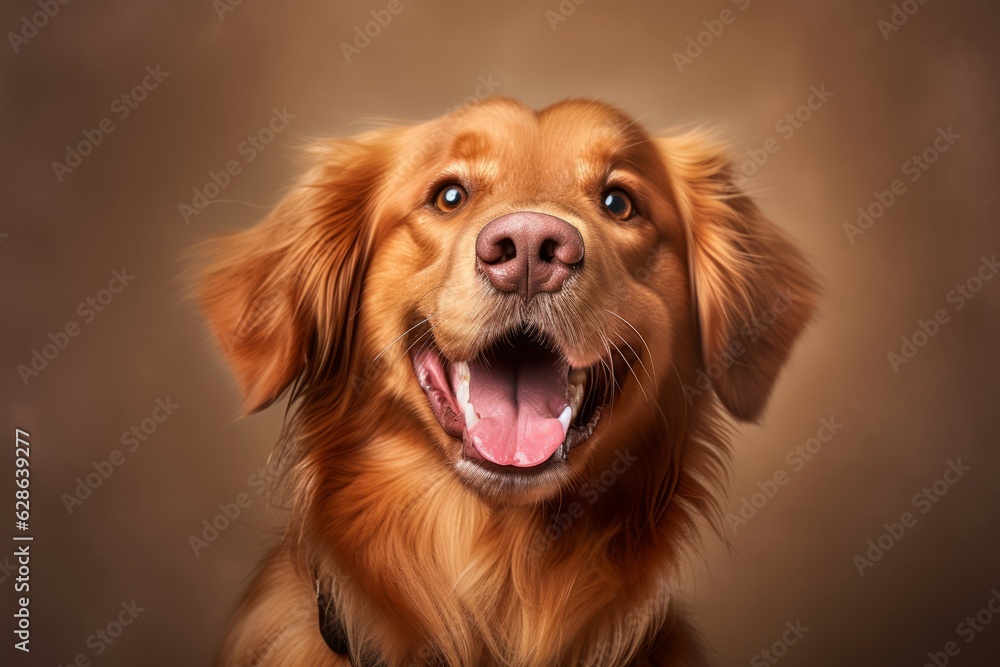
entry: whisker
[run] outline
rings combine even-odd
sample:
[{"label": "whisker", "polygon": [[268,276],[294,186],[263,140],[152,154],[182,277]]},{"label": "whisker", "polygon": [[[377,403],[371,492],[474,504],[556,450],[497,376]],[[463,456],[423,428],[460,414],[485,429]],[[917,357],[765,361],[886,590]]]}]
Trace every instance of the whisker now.
[{"label": "whisker", "polygon": [[392,341],[375,356],[370,363],[372,365],[393,345],[409,333],[424,323],[428,322],[429,317],[420,321],[405,331]]},{"label": "whisker", "polygon": [[622,341],[625,346],[631,351],[651,382],[651,390],[655,390],[656,386],[656,382],[639,355],[635,351],[625,338],[616,332],[615,333]]},{"label": "whisker", "polygon": [[431,339],[429,336],[433,330],[431,326],[426,331],[416,338],[403,352],[401,356],[405,356],[416,344],[426,337],[427,337],[423,344],[418,348],[418,352],[422,351],[425,345],[429,345],[431,343]]},{"label": "whisker", "polygon": [[627,125],[620,130],[617,134],[619,135],[625,132],[626,130],[635,125],[644,118],[649,115],[653,113],[658,111],[663,108],[662,105],[653,108],[633,120]]},{"label": "whisker", "polygon": [[645,348],[650,359],[650,365],[652,366],[653,374],[655,376],[655,363],[650,349],[645,339],[642,335],[628,320],[614,312],[605,308],[606,311],[621,320],[633,330],[639,337]]},{"label": "whisker", "polygon": [[[610,341],[601,325],[595,318],[594,320],[597,325],[601,341],[607,353],[607,360],[602,356],[600,360],[602,365],[602,369],[607,379],[607,383],[611,391],[620,392],[621,388],[614,373],[613,366],[613,353],[611,352]],[[608,413],[608,420],[613,416],[614,405],[615,401],[611,401]]]},{"label": "whisker", "polygon": [[[650,403],[649,398],[638,376],[635,372],[631,364],[628,364],[626,359],[626,365],[629,369],[633,376],[636,380],[640,390],[642,393],[646,401]],[[622,357],[625,358],[619,347],[612,340],[611,343]]]}]

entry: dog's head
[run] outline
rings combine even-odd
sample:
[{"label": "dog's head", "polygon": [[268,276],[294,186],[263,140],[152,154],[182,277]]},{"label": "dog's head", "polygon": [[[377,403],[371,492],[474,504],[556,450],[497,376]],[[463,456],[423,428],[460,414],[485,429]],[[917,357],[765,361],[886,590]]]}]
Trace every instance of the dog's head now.
[{"label": "dog's head", "polygon": [[790,348],[814,309],[813,281],[798,252],[734,183],[735,174],[722,149],[698,133],[654,140],[622,112],[602,104],[570,100],[537,113],[511,100],[489,100],[422,125],[382,130],[314,146],[315,164],[263,225],[214,245],[217,254],[202,282],[202,304],[243,389],[247,412],[266,406],[294,382],[298,395],[336,395],[329,408],[373,433],[405,424],[421,431],[419,456],[447,463],[461,480],[486,496],[529,502],[551,496],[622,447],[668,447],[649,435],[681,432],[693,413],[713,409],[713,393],[734,417],[757,420]]}]

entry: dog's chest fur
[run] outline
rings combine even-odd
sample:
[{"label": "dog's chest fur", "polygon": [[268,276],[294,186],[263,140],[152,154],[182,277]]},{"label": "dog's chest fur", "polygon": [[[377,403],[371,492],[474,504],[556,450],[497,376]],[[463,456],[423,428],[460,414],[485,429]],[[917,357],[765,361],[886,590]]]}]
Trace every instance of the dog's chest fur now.
[{"label": "dog's chest fur", "polygon": [[430,664],[436,655],[446,664],[588,665],[593,664],[629,664],[632,657],[642,652],[662,624],[667,612],[668,594],[657,586],[656,568],[645,568],[644,581],[637,581],[634,572],[644,570],[634,562],[628,570],[611,561],[608,544],[594,544],[587,539],[590,517],[578,517],[553,540],[543,536],[553,520],[532,508],[487,509],[449,481],[440,483],[388,516],[370,502],[337,503],[340,512],[371,513],[370,521],[356,519],[352,525],[369,525],[364,544],[342,563],[326,567],[342,573],[325,581],[354,651],[380,653],[389,665]]}]

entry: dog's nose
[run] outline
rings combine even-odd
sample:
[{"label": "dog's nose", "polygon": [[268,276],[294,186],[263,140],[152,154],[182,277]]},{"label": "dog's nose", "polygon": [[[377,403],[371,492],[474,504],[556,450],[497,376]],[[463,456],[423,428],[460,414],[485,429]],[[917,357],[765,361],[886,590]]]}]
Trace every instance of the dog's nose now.
[{"label": "dog's nose", "polygon": [[584,242],[579,230],[558,217],[538,212],[517,212],[498,217],[483,227],[478,236],[476,245],[477,265],[487,276],[494,287],[502,292],[518,292],[528,302],[539,292],[558,292],[572,272],[580,267],[584,257]]}]

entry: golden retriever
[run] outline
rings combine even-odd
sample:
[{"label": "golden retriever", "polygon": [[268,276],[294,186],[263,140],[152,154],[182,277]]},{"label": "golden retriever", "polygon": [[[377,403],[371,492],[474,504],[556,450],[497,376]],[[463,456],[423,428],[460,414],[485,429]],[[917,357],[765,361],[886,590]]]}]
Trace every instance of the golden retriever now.
[{"label": "golden retriever", "polygon": [[289,391],[289,410],[276,454],[285,465],[291,523],[249,587],[218,659],[223,666],[418,665],[543,667],[708,664],[700,640],[678,605],[679,567],[705,525],[718,526],[727,460],[728,418],[755,422],[816,301],[815,280],[799,252],[735,184],[737,175],[723,148],[701,132],[654,139],[622,111],[601,103],[569,100],[536,112],[513,100],[489,99],[433,121],[316,143],[308,172],[262,224],[212,243],[197,294],[241,389],[246,413],[260,410]]}]

